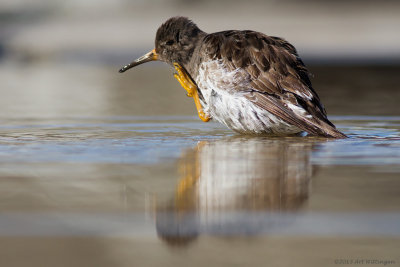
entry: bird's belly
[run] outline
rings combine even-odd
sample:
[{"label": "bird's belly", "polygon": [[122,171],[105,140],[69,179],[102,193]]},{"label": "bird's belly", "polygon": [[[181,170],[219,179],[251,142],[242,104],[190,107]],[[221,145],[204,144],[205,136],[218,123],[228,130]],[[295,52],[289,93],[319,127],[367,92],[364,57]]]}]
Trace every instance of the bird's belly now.
[{"label": "bird's belly", "polygon": [[294,134],[303,131],[295,126],[289,124],[265,110],[257,106],[240,94],[221,94],[213,90],[206,90],[211,92],[205,96],[208,112],[213,118],[222,123],[232,130],[242,133],[251,134],[260,134],[264,133],[269,134]]},{"label": "bird's belly", "polygon": [[260,134],[264,133],[271,134],[292,134],[303,131],[298,128],[285,122],[278,117],[259,107],[254,104],[244,96],[244,92],[238,89],[238,87],[243,87],[243,89],[250,89],[245,78],[247,74],[243,69],[228,70],[219,60],[211,60],[203,63],[199,66],[199,71],[196,79],[196,83],[204,99],[202,103],[205,112],[209,114],[214,119],[224,124],[231,129],[240,133],[253,134]]}]

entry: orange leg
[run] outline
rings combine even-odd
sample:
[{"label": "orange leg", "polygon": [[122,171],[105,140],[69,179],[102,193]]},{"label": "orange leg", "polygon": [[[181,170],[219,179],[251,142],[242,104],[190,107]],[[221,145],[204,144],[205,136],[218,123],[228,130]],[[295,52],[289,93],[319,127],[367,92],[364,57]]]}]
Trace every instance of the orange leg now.
[{"label": "orange leg", "polygon": [[186,73],[184,69],[178,64],[174,63],[175,70],[178,72],[174,74],[174,77],[178,80],[181,85],[187,92],[187,96],[192,97],[193,97],[199,117],[202,121],[207,122],[211,119],[208,115],[205,114],[201,105],[200,100],[198,94],[197,87]]}]

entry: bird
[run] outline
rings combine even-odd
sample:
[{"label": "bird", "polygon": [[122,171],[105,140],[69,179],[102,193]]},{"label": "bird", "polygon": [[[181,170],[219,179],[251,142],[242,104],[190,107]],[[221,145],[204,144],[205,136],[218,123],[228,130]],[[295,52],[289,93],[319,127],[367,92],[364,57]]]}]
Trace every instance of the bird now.
[{"label": "bird", "polygon": [[186,17],[178,16],[167,19],[157,30],[155,40],[155,48],[146,54],[121,68],[120,73],[144,63],[157,60],[165,62],[175,68],[174,76],[187,92],[187,96],[193,97],[199,118],[205,122],[214,119],[236,132],[243,134],[280,136],[301,134],[305,132],[312,136],[320,136],[330,138],[346,138],[347,136],[338,130],[333,123],[329,121],[326,111],[311,83],[311,75],[294,46],[284,39],[250,30],[231,30],[209,33],[202,31],[193,21]]}]

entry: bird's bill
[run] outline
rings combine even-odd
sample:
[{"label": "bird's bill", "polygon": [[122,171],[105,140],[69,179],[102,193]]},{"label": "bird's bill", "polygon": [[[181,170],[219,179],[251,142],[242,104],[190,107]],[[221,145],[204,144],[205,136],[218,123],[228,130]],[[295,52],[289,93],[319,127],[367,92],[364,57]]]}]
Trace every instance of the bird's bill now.
[{"label": "bird's bill", "polygon": [[122,73],[128,70],[129,69],[144,63],[152,61],[158,60],[158,55],[155,50],[154,48],[153,50],[152,50],[141,57],[126,65],[119,70],[120,73]]}]

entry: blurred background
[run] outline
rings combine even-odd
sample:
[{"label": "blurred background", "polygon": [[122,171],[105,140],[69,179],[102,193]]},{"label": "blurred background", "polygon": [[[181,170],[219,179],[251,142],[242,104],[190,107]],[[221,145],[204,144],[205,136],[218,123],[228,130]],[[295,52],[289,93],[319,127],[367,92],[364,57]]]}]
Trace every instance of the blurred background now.
[{"label": "blurred background", "polygon": [[[361,0],[339,1],[294,0],[270,1],[102,0],[0,0],[0,266],[188,266],[337,266],[339,259],[383,260],[392,267],[399,264],[400,228],[400,166],[400,89],[400,0],[377,1]],[[269,138],[241,137],[217,123],[202,123],[197,117],[193,101],[173,77],[173,69],[164,63],[150,62],[120,75],[119,68],[154,48],[155,31],[166,19],[177,15],[188,16],[206,33],[234,29],[253,30],[285,38],[294,45],[313,75],[312,81],[332,121],[351,138],[344,140],[330,140],[314,138]]]},{"label": "blurred background", "polygon": [[[34,116],[54,116],[58,114],[81,115],[107,114],[116,115],[183,114],[196,115],[191,100],[184,97],[184,93],[172,76],[172,69],[162,63],[152,62],[122,75],[116,72],[122,66],[153,48],[155,33],[160,24],[170,17],[180,15],[190,17],[203,31],[212,32],[233,29],[250,29],[285,38],[296,46],[301,56],[314,75],[314,86],[328,109],[328,114],[389,115],[397,111],[392,109],[399,90],[395,89],[400,58],[400,18],[399,13],[400,5],[399,1],[268,1],[186,1],[182,0],[158,1],[54,1],[46,0],[26,1],[3,0],[0,4],[0,45],[1,115],[6,117],[30,114]],[[158,101],[157,96],[167,98],[171,101]],[[159,87],[172,88],[167,91]],[[344,98],[350,101],[336,101]]]}]

